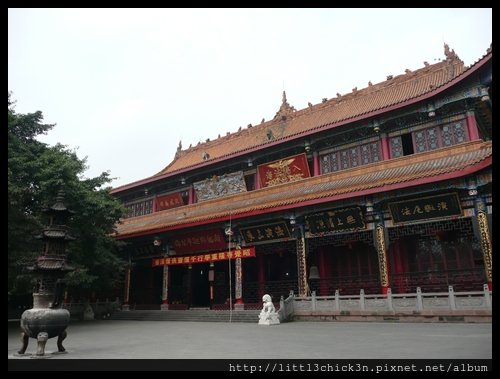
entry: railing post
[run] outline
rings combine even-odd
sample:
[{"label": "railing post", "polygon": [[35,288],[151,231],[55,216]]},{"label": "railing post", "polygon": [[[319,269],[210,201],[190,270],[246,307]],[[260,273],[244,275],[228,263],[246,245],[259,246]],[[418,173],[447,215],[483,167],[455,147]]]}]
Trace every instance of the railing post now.
[{"label": "railing post", "polygon": [[416,291],[417,299],[417,310],[418,312],[422,312],[423,310],[423,301],[421,289],[420,287],[417,287]]},{"label": "railing post", "polygon": [[364,289],[361,289],[360,292],[360,308],[361,310],[365,310],[365,296]]},{"label": "railing post", "polygon": [[485,303],[485,305],[487,309],[491,309],[492,307],[490,295],[489,286],[486,284],[484,284],[483,287]]},{"label": "railing post", "polygon": [[449,286],[448,289],[449,297],[449,301],[451,310],[456,310],[455,296],[454,293],[453,286]]},{"label": "railing post", "polygon": [[316,291],[312,291],[311,293],[311,297],[312,311],[316,311]]},{"label": "railing post", "polygon": [[388,310],[391,311],[393,311],[392,296],[392,292],[391,288],[387,288],[387,294],[386,292],[387,300]]},{"label": "railing post", "polygon": [[339,290],[337,290],[339,289],[335,290],[335,310],[340,311],[340,303],[339,294]]}]

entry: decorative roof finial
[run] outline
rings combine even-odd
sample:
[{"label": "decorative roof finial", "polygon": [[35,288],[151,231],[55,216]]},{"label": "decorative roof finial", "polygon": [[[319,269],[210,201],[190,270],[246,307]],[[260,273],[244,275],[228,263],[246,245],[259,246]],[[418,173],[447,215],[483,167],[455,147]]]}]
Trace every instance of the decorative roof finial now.
[{"label": "decorative roof finial", "polygon": [[182,149],[182,141],[180,140],[175,154],[174,159],[176,159],[181,155]]},{"label": "decorative roof finial", "polygon": [[449,45],[446,43],[444,43],[444,53],[446,57],[446,60],[450,60],[459,59],[458,55],[457,55],[452,48],[450,52],[450,50]]},{"label": "decorative roof finial", "polygon": [[282,99],[282,103],[279,109],[274,118],[274,120],[280,119],[285,121],[287,117],[295,112],[295,107],[291,106],[288,104],[285,91],[283,91]]}]

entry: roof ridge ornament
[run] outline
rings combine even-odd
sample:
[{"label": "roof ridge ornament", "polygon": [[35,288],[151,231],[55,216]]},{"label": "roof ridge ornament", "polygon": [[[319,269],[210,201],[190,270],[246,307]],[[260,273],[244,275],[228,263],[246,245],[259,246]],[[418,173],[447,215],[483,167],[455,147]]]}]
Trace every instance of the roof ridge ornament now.
[{"label": "roof ridge ornament", "polygon": [[182,140],[180,140],[175,154],[174,159],[176,159],[181,156],[182,150]]},{"label": "roof ridge ornament", "polygon": [[444,43],[444,55],[446,56],[446,60],[448,61],[457,60],[461,60],[452,48],[450,52],[450,48],[448,44],[446,43]]},{"label": "roof ridge ornament", "polygon": [[296,111],[294,107],[292,106],[287,102],[286,93],[287,92],[283,91],[282,99],[282,103],[280,107],[274,118],[274,120],[280,119],[284,121],[285,119],[286,121],[287,116],[291,115]]}]

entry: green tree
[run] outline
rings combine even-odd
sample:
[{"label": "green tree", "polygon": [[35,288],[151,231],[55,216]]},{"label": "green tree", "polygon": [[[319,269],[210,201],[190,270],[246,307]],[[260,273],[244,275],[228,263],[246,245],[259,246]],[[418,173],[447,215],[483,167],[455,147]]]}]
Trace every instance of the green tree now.
[{"label": "green tree", "polygon": [[43,114],[39,111],[27,114],[17,114],[9,91],[8,99],[8,294],[19,294],[31,292],[31,276],[22,269],[41,253],[41,243],[34,238],[46,222],[41,210],[53,204],[58,190],[62,187],[66,194],[65,202],[68,208],[76,212],[70,223],[70,234],[78,239],[69,245],[69,262],[77,269],[66,276],[69,289],[82,295],[106,293],[121,285],[125,263],[117,254],[121,243],[111,237],[115,225],[124,212],[124,208],[120,204],[110,193],[111,186],[105,186],[112,180],[107,171],[95,178],[86,178],[82,175],[86,169],[85,159],[79,159],[74,151],[61,144],[50,146],[37,140],[36,137],[51,130],[55,125],[43,124]]}]

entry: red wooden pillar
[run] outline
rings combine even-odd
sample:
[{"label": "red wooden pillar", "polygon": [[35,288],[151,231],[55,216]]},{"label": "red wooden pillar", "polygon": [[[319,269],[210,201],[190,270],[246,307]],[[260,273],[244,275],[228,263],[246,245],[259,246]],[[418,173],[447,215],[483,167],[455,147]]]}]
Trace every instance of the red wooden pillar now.
[{"label": "red wooden pillar", "polygon": [[[389,287],[389,273],[387,261],[387,249],[386,251],[387,242],[385,236],[385,228],[382,222],[375,227],[374,234],[375,242],[377,253],[379,265],[379,273],[380,277],[381,289],[382,294],[387,294],[387,290]],[[380,218],[383,220],[381,215]]]},{"label": "red wooden pillar", "polygon": [[257,254],[258,270],[258,293],[260,298],[264,295],[265,277],[265,272],[264,255],[262,254]]},{"label": "red wooden pillar", "polygon": [[240,258],[236,258],[235,261],[235,298],[236,298],[234,310],[243,310],[244,308],[244,303],[242,293],[243,270],[242,265],[242,259]]},{"label": "red wooden pillar", "polygon": [[401,241],[399,240],[393,244],[393,248],[394,266],[394,274],[398,275],[396,281],[395,281],[397,293],[401,293],[405,292],[403,283],[404,279],[403,277],[404,271],[404,267],[402,254]]},{"label": "red wooden pillar", "polygon": [[162,299],[161,310],[168,310],[169,308],[168,296],[169,278],[169,266],[164,264],[163,269],[162,292]]},{"label": "red wooden pillar", "polygon": [[317,152],[313,152],[313,176],[317,176],[321,175],[320,168],[320,158],[318,153]]},{"label": "red wooden pillar", "polygon": [[480,139],[476,120],[473,112],[468,112],[466,117],[467,123],[467,127],[469,135],[469,140],[472,141],[478,140]]},{"label": "red wooden pillar", "polygon": [[125,275],[124,298],[124,302],[122,308],[124,310],[130,310],[129,299],[130,292],[131,274],[131,262],[129,257],[129,264],[126,271]]},{"label": "red wooden pillar", "polygon": [[380,139],[381,143],[382,153],[382,159],[385,160],[389,160],[390,158],[390,153],[389,140],[388,136],[384,133],[385,134],[382,134]]},{"label": "red wooden pillar", "polygon": [[195,201],[195,194],[194,187],[192,186],[190,186],[188,190],[188,204],[193,204]]},{"label": "red wooden pillar", "polygon": [[261,188],[260,178],[259,173],[257,168],[255,176],[255,188],[256,190]]},{"label": "red wooden pillar", "polygon": [[320,284],[319,288],[320,296],[327,296],[328,294],[328,290],[326,261],[325,256],[324,247],[321,247],[317,249],[317,251],[318,269],[320,278]]},{"label": "red wooden pillar", "polygon": [[187,282],[188,286],[187,293],[187,300],[186,298],[188,308],[190,308],[192,303],[192,289],[193,285],[192,280],[193,280],[192,269],[192,265],[190,264],[188,265]]}]

